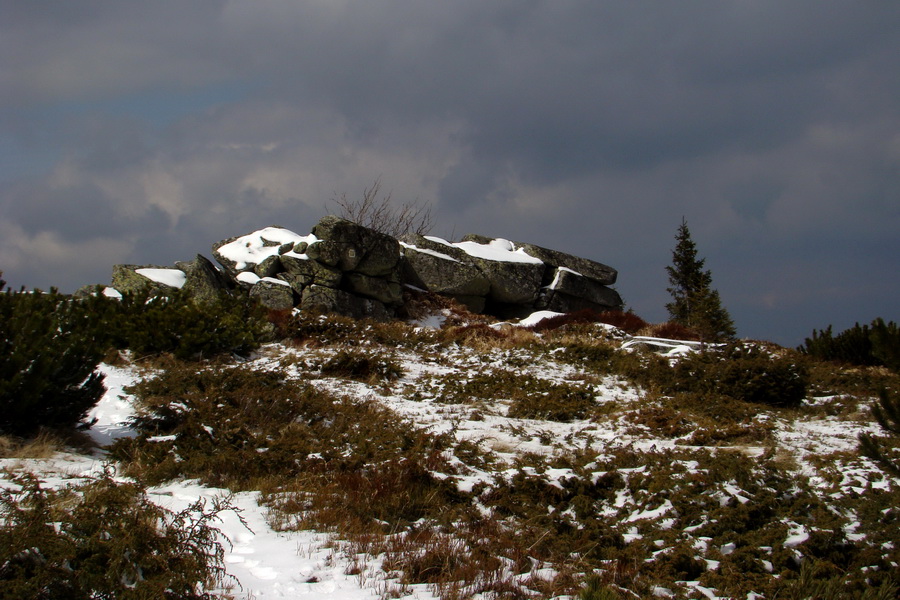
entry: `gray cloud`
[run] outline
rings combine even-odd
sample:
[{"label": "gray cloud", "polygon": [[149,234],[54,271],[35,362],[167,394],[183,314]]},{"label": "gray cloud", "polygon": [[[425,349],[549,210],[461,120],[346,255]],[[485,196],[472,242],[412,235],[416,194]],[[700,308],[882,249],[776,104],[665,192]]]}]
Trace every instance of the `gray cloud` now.
[{"label": "gray cloud", "polygon": [[685,216],[742,334],[793,343],[830,322],[898,318],[888,299],[900,291],[883,273],[897,270],[900,173],[900,80],[895,63],[900,51],[900,11],[888,0],[851,4],[835,1],[720,3],[546,1],[425,3],[396,0],[357,3],[278,0],[128,3],[97,0],[86,2],[5,3],[0,9],[0,267],[12,284],[69,286],[105,279],[113,262],[169,262],[207,251],[212,241],[275,222],[302,230],[312,225],[334,194],[358,195],[379,176],[396,199],[432,202],[443,236],[475,231],[538,242],[607,262],[621,270],[619,290],[634,309],[652,320],[664,320],[665,273],[676,227]]}]

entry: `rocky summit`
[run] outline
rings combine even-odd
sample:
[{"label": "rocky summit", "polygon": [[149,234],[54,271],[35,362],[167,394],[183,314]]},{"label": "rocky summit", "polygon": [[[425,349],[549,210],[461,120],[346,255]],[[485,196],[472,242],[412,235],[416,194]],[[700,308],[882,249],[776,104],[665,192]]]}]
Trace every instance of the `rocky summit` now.
[{"label": "rocky summit", "polygon": [[191,262],[178,262],[174,267],[114,265],[111,288],[123,293],[147,289],[183,288],[199,298],[209,298],[220,291],[242,289],[271,309],[299,309],[386,320],[402,312],[405,290],[420,290],[450,297],[474,311],[504,318],[522,317],[540,309],[566,313],[590,308],[599,311],[622,309],[622,298],[610,286],[616,282],[617,271],[608,265],[536,245],[471,234],[454,243],[437,237],[410,234],[398,239],[336,216],[325,216],[304,236],[277,225],[217,242],[211,252],[221,268],[199,255]]}]

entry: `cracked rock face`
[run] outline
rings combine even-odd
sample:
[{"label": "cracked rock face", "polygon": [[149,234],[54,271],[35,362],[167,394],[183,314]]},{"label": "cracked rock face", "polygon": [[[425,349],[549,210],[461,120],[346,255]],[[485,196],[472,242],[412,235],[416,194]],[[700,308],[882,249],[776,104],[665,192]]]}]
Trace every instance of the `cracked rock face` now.
[{"label": "cracked rock face", "polygon": [[[221,270],[199,254],[193,261],[177,263],[184,287],[200,298],[210,298],[224,288],[243,287],[270,309],[296,308],[389,320],[402,305],[404,286],[452,297],[476,312],[488,312],[497,316],[524,315],[536,309],[568,312],[589,308],[596,310],[620,309],[623,302],[616,291],[608,287],[616,281],[617,270],[601,263],[536,245],[470,234],[457,243],[431,236],[407,235],[400,240],[333,215],[322,218],[308,235],[300,235],[282,227],[270,227],[214,243],[211,251]],[[142,276],[140,266],[115,265],[113,287],[123,292],[144,286],[168,286],[173,281],[165,277],[147,278],[146,273],[156,274],[161,267],[153,267]]]}]

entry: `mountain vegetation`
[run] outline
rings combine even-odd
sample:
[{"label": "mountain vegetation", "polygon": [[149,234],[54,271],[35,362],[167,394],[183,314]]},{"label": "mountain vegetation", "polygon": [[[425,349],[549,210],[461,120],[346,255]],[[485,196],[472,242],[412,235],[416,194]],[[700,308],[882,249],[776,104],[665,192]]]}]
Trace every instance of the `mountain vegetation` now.
[{"label": "mountain vegetation", "polygon": [[[310,530],[326,533],[359,581],[385,599],[427,593],[442,599],[498,598],[897,598],[900,581],[900,494],[898,396],[900,375],[883,364],[838,363],[823,353],[825,335],[797,350],[760,342],[708,343],[713,328],[698,336],[698,321],[650,325],[632,313],[581,311],[522,326],[474,314],[443,296],[407,291],[408,321],[381,322],[296,311],[265,311],[244,296],[227,294],[207,304],[176,293],[128,294],[120,301],[93,294],[79,299],[48,293],[0,293],[3,352],[3,431],[9,439],[29,437],[42,427],[88,426],[90,409],[103,394],[102,360],[133,373],[134,383],[124,391],[134,406],[129,433],[106,448],[107,472],[55,488],[3,461],[5,491],[0,498],[0,597],[235,597],[239,582],[228,582],[227,545],[214,529],[219,516],[234,507],[227,501],[182,512],[164,510],[150,501],[149,490],[178,481],[194,481],[235,493],[254,491],[271,527],[286,533]],[[880,358],[897,351],[891,325],[864,329]],[[661,351],[652,345],[663,331],[676,339]],[[702,272],[702,260],[680,263]],[[685,259],[691,255],[685,226]],[[715,325],[719,337],[734,335]]]}]

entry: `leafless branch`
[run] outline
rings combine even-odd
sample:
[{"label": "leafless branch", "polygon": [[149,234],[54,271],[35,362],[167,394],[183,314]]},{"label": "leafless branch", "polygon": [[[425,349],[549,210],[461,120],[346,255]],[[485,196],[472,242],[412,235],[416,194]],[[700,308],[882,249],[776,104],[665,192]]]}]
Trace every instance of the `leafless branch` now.
[{"label": "leafless branch", "polygon": [[381,179],[377,178],[371,186],[365,189],[361,199],[352,200],[344,193],[331,199],[339,216],[358,224],[395,237],[400,237],[409,233],[426,235],[434,226],[430,205],[415,202],[408,202],[397,205],[392,202],[392,193],[379,197],[381,190]]}]

